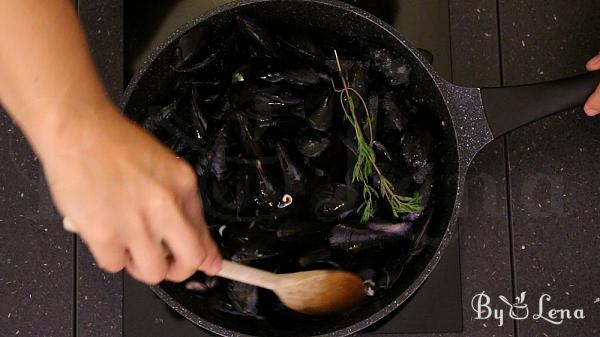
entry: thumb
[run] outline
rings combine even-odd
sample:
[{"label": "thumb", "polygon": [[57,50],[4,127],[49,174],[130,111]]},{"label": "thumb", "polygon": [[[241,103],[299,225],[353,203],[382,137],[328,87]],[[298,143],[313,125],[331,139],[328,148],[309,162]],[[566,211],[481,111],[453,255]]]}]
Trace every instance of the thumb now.
[{"label": "thumb", "polygon": [[590,96],[584,106],[584,110],[587,115],[590,116],[594,116],[600,113],[600,84],[596,89],[594,93]]}]

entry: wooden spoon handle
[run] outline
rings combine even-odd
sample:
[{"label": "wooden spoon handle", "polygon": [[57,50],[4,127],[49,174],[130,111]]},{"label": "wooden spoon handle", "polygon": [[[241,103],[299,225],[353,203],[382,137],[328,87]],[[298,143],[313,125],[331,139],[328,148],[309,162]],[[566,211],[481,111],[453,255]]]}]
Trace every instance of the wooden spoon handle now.
[{"label": "wooden spoon handle", "polygon": [[279,276],[277,274],[258,269],[226,260],[222,260],[222,269],[216,276],[248,284],[271,290],[275,290],[280,282]]}]

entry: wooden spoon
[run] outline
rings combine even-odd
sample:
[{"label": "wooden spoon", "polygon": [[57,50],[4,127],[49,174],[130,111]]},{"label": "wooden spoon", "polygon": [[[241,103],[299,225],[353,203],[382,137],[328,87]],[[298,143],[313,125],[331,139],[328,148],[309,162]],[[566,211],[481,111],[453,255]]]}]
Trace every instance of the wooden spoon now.
[{"label": "wooden spoon", "polygon": [[[320,270],[283,274],[277,274],[225,260],[223,260],[222,269],[216,276],[271,290],[278,296],[282,303],[292,310],[311,315],[324,315],[342,312],[358,305],[365,297],[363,282],[361,278],[349,272],[332,270]],[[67,218],[63,220],[64,229],[77,234],[77,229],[74,223]]]},{"label": "wooden spoon", "polygon": [[278,296],[282,303],[289,308],[302,313],[312,315],[322,315],[342,312],[359,304],[365,297],[363,282],[361,278],[349,272],[329,270],[320,270],[283,274],[276,274],[251,267],[224,260],[221,271],[217,275],[221,277],[249,284],[271,290]]}]

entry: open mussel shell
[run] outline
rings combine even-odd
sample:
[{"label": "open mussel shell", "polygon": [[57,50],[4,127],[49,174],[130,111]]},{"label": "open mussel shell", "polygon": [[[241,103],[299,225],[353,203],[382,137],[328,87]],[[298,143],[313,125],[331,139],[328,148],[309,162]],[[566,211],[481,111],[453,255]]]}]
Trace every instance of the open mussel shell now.
[{"label": "open mussel shell", "polygon": [[314,213],[316,218],[323,221],[332,221],[341,220],[347,217],[354,212],[358,206],[359,200],[359,193],[352,187],[344,184],[336,183],[323,186],[315,192],[312,200]]}]

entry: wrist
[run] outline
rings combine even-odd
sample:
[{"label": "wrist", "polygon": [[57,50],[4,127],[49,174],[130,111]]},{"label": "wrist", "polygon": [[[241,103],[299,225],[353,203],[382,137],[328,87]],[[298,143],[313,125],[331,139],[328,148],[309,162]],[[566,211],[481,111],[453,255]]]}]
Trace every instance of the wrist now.
[{"label": "wrist", "polygon": [[77,148],[85,147],[91,138],[96,136],[104,121],[120,117],[120,112],[109,100],[104,99],[94,102],[89,101],[73,102],[65,102],[43,109],[37,110],[34,119],[26,123],[29,130],[25,130],[36,154],[43,162],[49,158],[66,154]]}]

